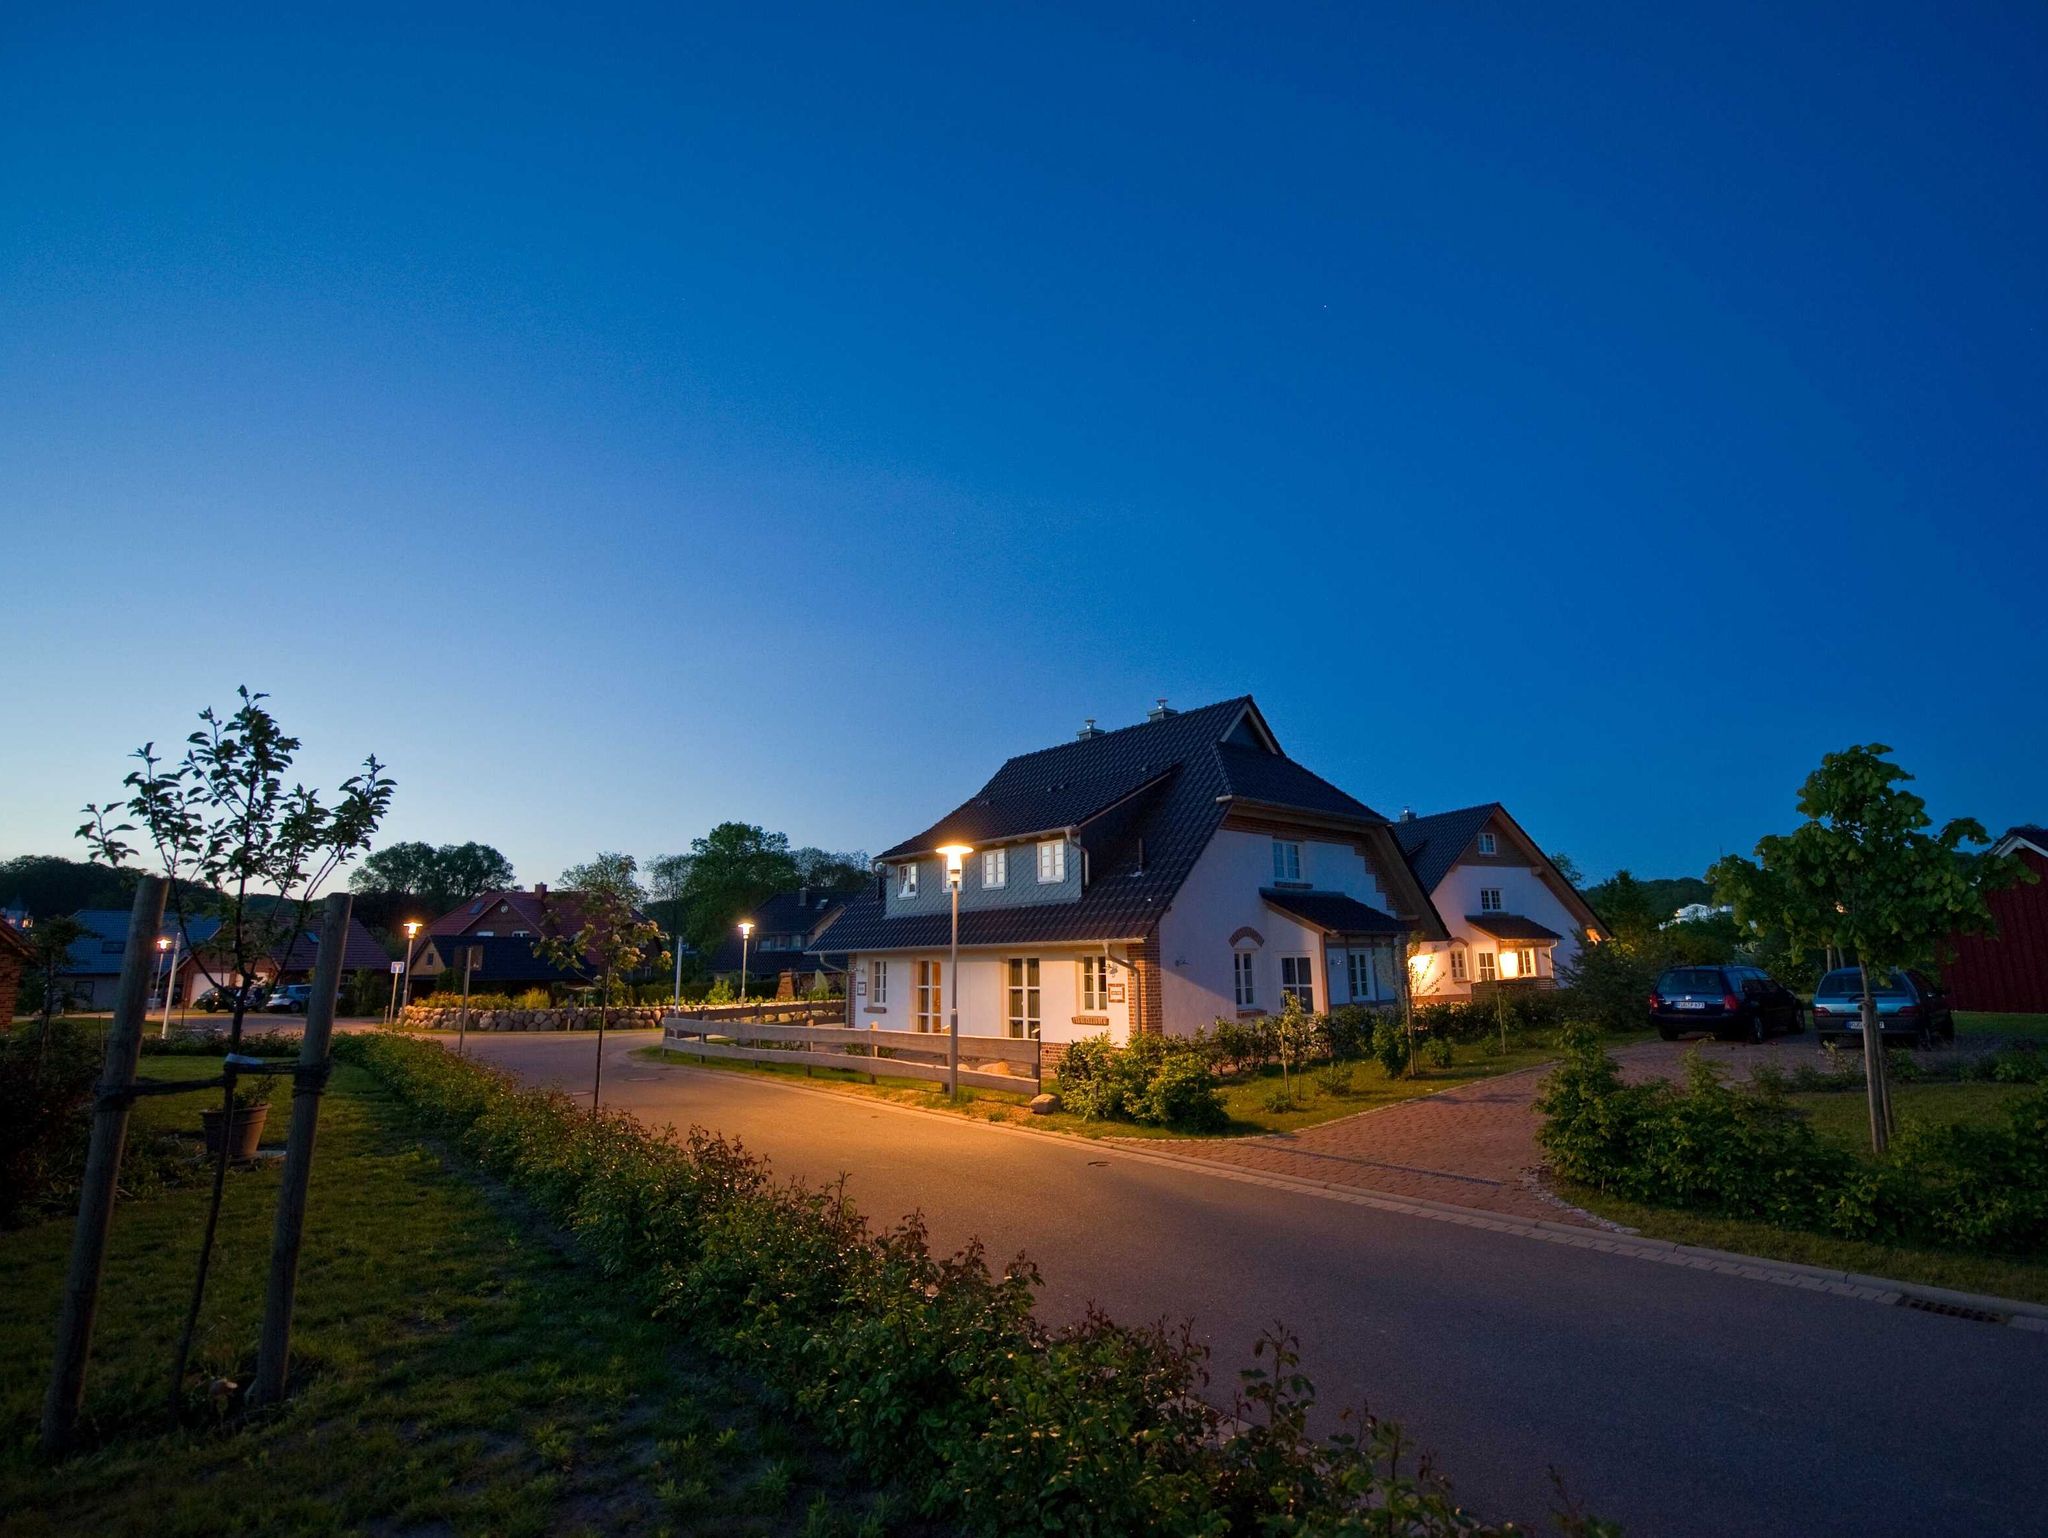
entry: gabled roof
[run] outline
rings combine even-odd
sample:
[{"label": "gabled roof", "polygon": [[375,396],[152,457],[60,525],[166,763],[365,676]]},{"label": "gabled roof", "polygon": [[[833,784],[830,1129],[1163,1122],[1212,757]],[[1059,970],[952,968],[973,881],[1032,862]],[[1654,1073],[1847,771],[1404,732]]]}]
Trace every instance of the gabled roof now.
[{"label": "gabled roof", "polygon": [[509,935],[471,936],[429,938],[414,964],[424,970],[431,970],[431,961],[425,951],[429,945],[448,970],[438,978],[438,986],[460,990],[464,949],[478,947],[483,954],[470,983],[474,991],[500,991],[509,984],[537,984],[555,982],[584,983],[584,977],[573,969],[561,967],[535,952],[536,938]]},{"label": "gabled roof", "polygon": [[[962,946],[1139,939],[1151,932],[1234,804],[1293,811],[1374,830],[1386,826],[1377,813],[1285,757],[1252,697],[1243,696],[1012,757],[969,802],[879,858],[900,860],[955,840],[970,844],[1073,828],[1086,857],[1086,887],[1078,901],[964,910],[959,919]],[[945,912],[888,919],[878,884],[854,901],[829,932],[833,952],[927,948],[949,939],[951,917]]]},{"label": "gabled roof", "polygon": [[0,948],[12,951],[22,958],[32,957],[33,951],[29,941],[11,921],[0,917]]},{"label": "gabled roof", "polygon": [[[69,916],[88,932],[69,947],[63,973],[70,976],[118,975],[132,914],[130,908],[80,910]],[[221,928],[221,920],[211,915],[192,915],[182,936],[176,912],[166,911],[160,930],[160,937],[176,940],[181,950],[188,954],[193,946],[203,946]]]},{"label": "gabled roof", "polygon": [[765,951],[760,941],[769,936],[803,935],[808,942],[830,926],[855,895],[812,888],[776,893],[754,906],[750,915],[756,928],[743,957],[742,941],[736,932],[721,940],[706,956],[706,965],[713,975],[739,972],[744,959],[752,975],[764,978],[791,969],[810,971],[815,966],[802,948]]},{"label": "gabled roof", "polygon": [[[464,901],[429,923],[426,933],[432,936],[462,934],[473,925],[483,924],[494,919],[499,904],[505,904],[523,927],[537,934],[540,933],[544,893],[514,888],[493,890]],[[573,893],[546,894],[559,902],[569,899]]]},{"label": "gabled roof", "polygon": [[1262,889],[1260,894],[1269,907],[1329,935],[1401,935],[1410,931],[1410,925],[1351,896],[1332,892]]},{"label": "gabled roof", "polygon": [[1503,809],[1497,801],[1457,810],[1399,820],[1392,825],[1397,840],[1425,890],[1433,894],[1490,819]]},{"label": "gabled roof", "polygon": [[[351,916],[346,934],[342,967],[345,972],[368,970],[383,971],[392,959],[361,922]],[[311,970],[319,955],[319,935],[316,927],[312,931],[298,936],[280,966],[281,971]],[[317,910],[309,919],[317,927],[319,916]]]},{"label": "gabled roof", "polygon": [[2048,857],[2048,827],[2037,825],[2016,825],[2008,830],[1993,846],[1994,851],[2001,853],[2011,853],[2017,845],[2024,844],[2033,848],[2036,853]]}]

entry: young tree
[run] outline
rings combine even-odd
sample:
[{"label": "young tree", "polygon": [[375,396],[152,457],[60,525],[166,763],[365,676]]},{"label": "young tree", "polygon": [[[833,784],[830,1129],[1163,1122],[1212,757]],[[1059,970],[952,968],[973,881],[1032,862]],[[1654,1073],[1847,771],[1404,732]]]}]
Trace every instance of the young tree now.
[{"label": "young tree", "polygon": [[1709,874],[1717,892],[1728,893],[1744,923],[1780,925],[1800,943],[1836,946],[1853,953],[1862,974],[1862,1028],[1872,1149],[1883,1152],[1893,1126],[1872,982],[1897,969],[1933,963],[1951,935],[1986,932],[1993,926],[1986,895],[2028,874],[2014,859],[1965,853],[1965,844],[1987,842],[1984,828],[1973,819],[1954,819],[1931,836],[1923,799],[1901,787],[1913,777],[1888,758],[1890,747],[1870,743],[1827,755],[1802,786],[1796,806],[1807,820],[1789,835],[1766,835],[1755,847],[1756,860],[1727,856]]},{"label": "young tree", "polygon": [[767,896],[798,885],[802,877],[784,834],[768,832],[756,826],[727,821],[692,843],[691,865],[682,888],[686,914],[684,927],[691,944],[700,951],[709,951],[729,935],[733,924]]},{"label": "young tree", "polygon": [[1669,914],[1659,910],[1654,900],[1628,870],[1622,869],[1607,881],[1584,893],[1590,904],[1606,923],[1612,937],[1626,944],[1638,944],[1654,933]]},{"label": "young tree", "polygon": [[629,855],[602,852],[591,862],[570,868],[561,875],[561,892],[551,892],[545,902],[541,936],[534,949],[554,965],[600,983],[600,1017],[593,1084],[593,1115],[600,1103],[604,1040],[613,988],[622,976],[667,962],[660,927],[639,911],[648,896],[638,881],[636,861]]},{"label": "young tree", "polygon": [[70,947],[89,932],[70,917],[54,916],[34,924],[23,935],[30,949],[30,959],[22,978],[22,1002],[31,1004],[40,1018],[36,1071],[41,1075],[56,1009],[64,1002],[65,990],[62,973],[68,962]]},{"label": "young tree", "polygon": [[[367,849],[395,788],[373,754],[361,772],[342,781],[331,804],[302,783],[285,784],[301,742],[285,734],[262,702],[269,696],[241,687],[238,708],[225,719],[207,707],[177,763],[159,757],[150,742],[133,754],[140,764],[122,782],[131,795],[125,803],[87,804],[78,835],[107,865],[119,867],[138,852],[122,838],[140,828],[157,865],[169,879],[181,941],[215,986],[231,989],[230,1052],[238,1052],[251,990],[260,963],[281,964],[307,929],[311,906],[324,884],[348,861]],[[171,1389],[174,1411],[183,1401],[185,1374],[203,1300],[225,1184],[229,1140],[223,1135],[215,1167],[193,1289],[177,1350]],[[224,1068],[223,1121],[232,1120],[236,1074],[232,1061]],[[193,944],[193,920],[216,916],[221,925],[200,947]],[[123,815],[135,820],[111,825],[108,818]]]}]

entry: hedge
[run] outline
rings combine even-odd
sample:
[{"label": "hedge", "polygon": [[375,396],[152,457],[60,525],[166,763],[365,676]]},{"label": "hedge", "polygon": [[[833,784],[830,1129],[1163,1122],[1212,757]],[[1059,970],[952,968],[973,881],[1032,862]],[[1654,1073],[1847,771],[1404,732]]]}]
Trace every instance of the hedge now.
[{"label": "hedge", "polygon": [[1866,1159],[1823,1139],[1783,1100],[1781,1084],[1770,1078],[1743,1090],[1724,1084],[1717,1071],[1694,1054],[1683,1087],[1662,1079],[1624,1085],[1614,1061],[1583,1031],[1567,1032],[1565,1061],[1548,1077],[1535,1107],[1546,1118],[1537,1136],[1563,1177],[1645,1204],[1745,1218],[1857,1240],[1920,1244],[2020,1256],[2048,1253],[2048,1089],[2025,1095],[2011,1103],[2002,1126],[1923,1126],[1909,1120],[1882,1157]]},{"label": "hedge", "polygon": [[[918,1220],[874,1232],[837,1192],[774,1182],[765,1163],[698,1129],[676,1143],[619,1112],[595,1114],[560,1093],[528,1089],[430,1044],[386,1035],[353,1035],[336,1042],[336,1054],[371,1069],[433,1133],[521,1192],[570,1230],[592,1262],[666,1318],[776,1387],[826,1438],[914,1497],[923,1513],[977,1533],[1240,1535],[1384,1534],[1391,1538],[1511,1534],[1458,1509],[1440,1475],[1409,1464],[1398,1427],[1368,1418],[1351,1435],[1316,1442],[1304,1426],[1312,1396],[1283,1334],[1261,1343],[1261,1365],[1244,1375],[1233,1420],[1203,1402],[1207,1354],[1184,1333],[1119,1325],[1097,1313],[1058,1329],[1033,1319],[1038,1273],[1023,1261],[992,1272],[980,1247],[936,1258]],[[1557,1518],[1565,1532],[1603,1538],[1619,1529],[1574,1512]]]}]

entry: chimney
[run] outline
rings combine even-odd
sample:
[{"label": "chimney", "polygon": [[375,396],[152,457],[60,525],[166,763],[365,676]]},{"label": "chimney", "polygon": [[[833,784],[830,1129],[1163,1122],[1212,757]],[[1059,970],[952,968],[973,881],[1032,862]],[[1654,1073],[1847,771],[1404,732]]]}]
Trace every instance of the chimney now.
[{"label": "chimney", "polygon": [[1148,714],[1147,721],[1158,722],[1179,713],[1168,705],[1166,697],[1158,697],[1155,702],[1155,706]]},{"label": "chimney", "polygon": [[1097,727],[1095,718],[1085,718],[1083,726],[1077,734],[1077,740],[1088,740],[1106,735],[1103,731]]},{"label": "chimney", "polygon": [[807,909],[809,905],[809,888],[807,883],[799,887],[799,909]]},{"label": "chimney", "polygon": [[1404,823],[1412,822],[1416,819],[1416,815],[1410,807],[1404,807],[1400,815],[1399,820]]},{"label": "chimney", "polygon": [[534,895],[540,903],[545,904],[548,896],[548,889],[545,883],[536,882],[534,889]]}]

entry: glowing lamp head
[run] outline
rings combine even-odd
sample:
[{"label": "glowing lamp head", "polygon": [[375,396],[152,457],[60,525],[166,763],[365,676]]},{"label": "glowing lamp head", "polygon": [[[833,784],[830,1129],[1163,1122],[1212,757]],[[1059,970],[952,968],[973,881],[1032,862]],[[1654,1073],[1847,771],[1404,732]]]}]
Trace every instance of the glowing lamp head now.
[{"label": "glowing lamp head", "polygon": [[157,947],[161,952],[168,952],[171,946],[171,940],[167,937],[160,936],[156,941]]},{"label": "glowing lamp head", "polygon": [[422,926],[421,921],[406,921],[403,926],[408,939],[414,938]]},{"label": "glowing lamp head", "polygon": [[972,847],[964,844],[955,843],[938,847],[936,852],[944,858],[947,878],[950,884],[957,885],[960,881],[964,861],[974,853]]},{"label": "glowing lamp head", "polygon": [[749,938],[755,926],[752,921],[743,921],[739,923],[738,928],[743,938]]}]

